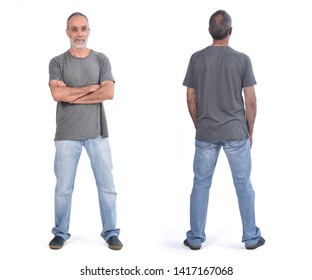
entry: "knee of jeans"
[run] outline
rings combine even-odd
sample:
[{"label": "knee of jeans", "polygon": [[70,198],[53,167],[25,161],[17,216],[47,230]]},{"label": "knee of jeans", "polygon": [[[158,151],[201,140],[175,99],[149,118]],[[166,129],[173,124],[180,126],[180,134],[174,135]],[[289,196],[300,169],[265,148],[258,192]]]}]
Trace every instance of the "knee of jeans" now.
[{"label": "knee of jeans", "polygon": [[97,184],[98,190],[101,192],[109,194],[116,195],[115,187],[114,184]]},{"label": "knee of jeans", "polygon": [[244,192],[252,190],[252,185],[248,176],[246,179],[245,177],[242,177],[234,179],[234,184],[237,191]]},{"label": "knee of jeans", "polygon": [[61,196],[71,196],[73,192],[74,186],[72,183],[66,182],[62,182],[58,181],[56,185],[55,192],[56,195]]}]

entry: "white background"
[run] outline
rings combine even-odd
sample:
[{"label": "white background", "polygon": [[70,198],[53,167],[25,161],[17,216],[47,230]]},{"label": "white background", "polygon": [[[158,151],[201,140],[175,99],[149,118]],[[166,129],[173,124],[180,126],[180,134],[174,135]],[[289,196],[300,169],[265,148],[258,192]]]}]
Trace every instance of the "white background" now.
[{"label": "white background", "polygon": [[[278,279],[310,279],[311,217],[310,189],[311,155],[310,143],[311,73],[311,24],[308,1],[219,1],[199,0],[185,1],[101,0],[80,1],[68,0],[58,1],[13,0],[2,2],[0,22],[1,26],[1,110],[1,180],[0,197],[1,233],[0,237],[1,273],[2,279],[105,279],[96,276],[80,277],[80,269],[85,267],[128,268],[162,268],[170,271],[158,279],[174,279],[174,267],[191,266],[231,266],[235,269],[232,277],[214,276],[209,279],[262,279],[266,277]],[[241,225],[235,193],[226,159],[221,152],[211,191],[206,233],[208,238],[200,251],[191,251],[182,244],[189,226],[189,197],[192,185],[192,165],[194,149],[194,129],[186,107],[185,89],[182,83],[191,54],[212,43],[207,30],[210,15],[218,9],[225,9],[232,16],[233,32],[230,44],[233,48],[248,54],[252,61],[257,81],[258,111],[254,135],[252,180],[256,194],[256,212],[257,222],[267,243],[256,251],[246,251],[241,241]],[[118,223],[124,248],[120,251],[111,251],[100,237],[101,225],[95,183],[86,153],[82,154],[73,198],[72,217],[70,230],[72,237],[61,251],[51,251],[47,244],[52,238],[51,230],[54,221],[53,202],[55,179],[53,172],[55,119],[55,105],[48,88],[48,64],[51,58],[66,51],[70,45],[65,32],[67,17],[76,10],[88,16],[91,30],[88,47],[107,54],[111,61],[116,82],[114,100],[105,102],[113,156],[115,181],[118,194]],[[105,276],[106,279],[140,279],[136,277]],[[188,276],[190,280],[208,276]]]}]

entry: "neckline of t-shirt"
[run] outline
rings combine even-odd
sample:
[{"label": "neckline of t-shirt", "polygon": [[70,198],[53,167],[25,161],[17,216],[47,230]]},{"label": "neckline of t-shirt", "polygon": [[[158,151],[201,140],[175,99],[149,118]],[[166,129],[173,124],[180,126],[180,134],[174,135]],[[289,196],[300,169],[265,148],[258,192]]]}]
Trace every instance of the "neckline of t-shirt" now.
[{"label": "neckline of t-shirt", "polygon": [[220,46],[216,45],[211,45],[208,47],[222,48],[228,48],[231,46],[227,45],[218,45]]},{"label": "neckline of t-shirt", "polygon": [[69,49],[68,52],[67,50],[68,55],[72,57],[73,58],[81,60],[83,59],[87,59],[89,56],[90,58],[90,56],[93,52],[93,51],[91,48],[87,56],[83,57],[77,57],[71,54]]}]

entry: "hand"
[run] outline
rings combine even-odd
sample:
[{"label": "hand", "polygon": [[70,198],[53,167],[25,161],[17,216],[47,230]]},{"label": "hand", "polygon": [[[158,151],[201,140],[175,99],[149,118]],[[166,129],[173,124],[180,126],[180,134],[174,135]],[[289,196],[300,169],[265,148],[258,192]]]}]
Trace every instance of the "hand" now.
[{"label": "hand", "polygon": [[68,86],[62,81],[58,80],[57,82],[57,86],[64,87]]},{"label": "hand", "polygon": [[250,150],[252,148],[253,140],[252,135],[249,136],[250,146]]},{"label": "hand", "polygon": [[91,88],[90,93],[91,93],[99,89],[101,86],[100,84],[92,84],[94,85],[90,85],[90,90]]}]

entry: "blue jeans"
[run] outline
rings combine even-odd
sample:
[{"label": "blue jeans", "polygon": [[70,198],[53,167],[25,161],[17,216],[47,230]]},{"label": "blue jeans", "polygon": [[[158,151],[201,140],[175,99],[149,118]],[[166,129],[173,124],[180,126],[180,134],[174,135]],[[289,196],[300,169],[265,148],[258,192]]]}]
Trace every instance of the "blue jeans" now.
[{"label": "blue jeans", "polygon": [[98,191],[99,204],[103,230],[102,229],[101,235],[106,242],[112,235],[119,235],[119,229],[116,229],[116,194],[113,180],[112,169],[112,160],[109,142],[108,138],[97,137],[97,138],[82,140],[75,140],[55,141],[56,152],[55,156],[54,169],[57,180],[55,191],[55,227],[51,230],[54,235],[63,237],[66,240],[70,238],[69,228],[72,196],[77,167],[83,146],[85,148],[90,160]]},{"label": "blue jeans", "polygon": [[236,140],[209,142],[200,141],[196,140],[195,146],[196,146],[193,166],[194,172],[194,179],[190,202],[190,222],[191,228],[187,233],[188,243],[194,246],[199,246],[206,240],[205,231],[209,197],[209,193],[216,164],[221,147],[222,147],[227,157],[231,170],[233,180],[236,191],[243,228],[242,242],[245,242],[245,245],[253,245],[257,243],[261,234],[255,223],[255,196],[250,179],[251,167],[250,145],[249,140]]}]

